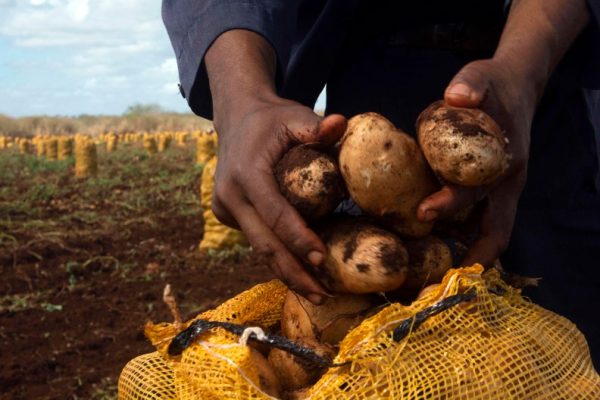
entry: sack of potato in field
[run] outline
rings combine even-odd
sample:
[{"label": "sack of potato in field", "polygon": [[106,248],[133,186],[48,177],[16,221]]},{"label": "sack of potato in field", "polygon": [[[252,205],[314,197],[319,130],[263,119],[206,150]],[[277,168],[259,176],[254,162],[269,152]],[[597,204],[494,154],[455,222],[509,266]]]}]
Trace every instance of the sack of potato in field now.
[{"label": "sack of potato in field", "polygon": [[45,155],[48,160],[50,160],[54,161],[58,159],[58,139],[55,137],[50,137],[52,138],[48,138],[45,142]]},{"label": "sack of potato in field", "polygon": [[73,155],[74,141],[72,137],[62,136],[58,138],[58,160],[65,160]]},{"label": "sack of potato in field", "polygon": [[[260,398],[329,399],[497,399],[512,398],[544,399],[557,398],[600,399],[600,377],[593,367],[585,338],[570,321],[524,299],[517,290],[504,283],[495,269],[484,272],[480,265],[450,270],[439,284],[426,291],[409,305],[394,303],[372,308],[371,312],[336,344],[326,344],[322,337],[310,340],[284,340],[286,312],[288,289],[277,280],[259,285],[226,302],[216,309],[203,313],[179,327],[169,323],[147,324],[146,334],[158,351],[131,360],[121,373],[118,387],[120,399],[155,399],[157,392],[169,399],[237,399]],[[338,319],[328,316],[315,319],[321,327],[328,327]],[[310,377],[299,387],[296,381],[303,374]],[[296,373],[286,379],[285,372],[290,369]],[[283,357],[272,355],[283,351]]]},{"label": "sack of potato in field", "polygon": [[155,135],[145,134],[143,137],[143,146],[144,148],[148,153],[150,155],[157,153],[158,149],[157,147],[157,143]]},{"label": "sack of potato in field", "polygon": [[82,178],[89,177],[95,177],[97,174],[97,155],[96,144],[90,138],[83,136],[77,136],[75,142],[75,175]]},{"label": "sack of potato in field", "polygon": [[2,150],[8,148],[9,139],[8,136],[0,135],[0,150]]},{"label": "sack of potato in field", "polygon": [[171,136],[167,133],[162,133],[157,136],[157,148],[158,152],[162,152],[166,151],[169,147],[171,142]]},{"label": "sack of potato in field", "polygon": [[33,147],[31,140],[24,138],[22,138],[22,139],[18,141],[18,146],[20,155],[21,154],[31,154],[32,152],[32,145]]},{"label": "sack of potato in field", "polygon": [[108,152],[112,152],[116,150],[118,146],[119,138],[119,136],[113,133],[109,133],[105,138],[106,147],[106,151]]},{"label": "sack of potato in field", "polygon": [[203,165],[207,163],[216,153],[217,142],[217,138],[216,134],[200,131],[196,133],[196,164]]},{"label": "sack of potato in field", "polygon": [[224,225],[218,221],[211,209],[211,204],[214,187],[214,175],[216,168],[217,159],[216,156],[205,164],[202,174],[200,189],[200,199],[203,210],[204,226],[204,233],[199,246],[200,250],[233,248],[235,246],[246,246],[247,242],[242,232]]}]

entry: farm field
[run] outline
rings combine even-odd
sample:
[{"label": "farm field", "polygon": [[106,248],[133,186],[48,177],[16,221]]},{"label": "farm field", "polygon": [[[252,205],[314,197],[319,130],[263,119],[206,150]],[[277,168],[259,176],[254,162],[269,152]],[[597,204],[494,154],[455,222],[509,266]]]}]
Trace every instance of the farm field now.
[{"label": "farm field", "polygon": [[169,282],[172,286],[184,319],[215,306],[252,285],[272,278],[271,271],[247,250],[199,252],[198,245],[203,233],[203,223],[198,191],[202,166],[195,165],[194,141],[181,147],[174,143],[166,150],[149,156],[140,143],[120,145],[115,151],[108,153],[103,144],[98,146],[98,177],[75,178],[73,157],[60,161],[51,161],[35,155],[19,153],[16,147],[0,150],[0,320],[0,399],[115,399],[118,374],[128,360],[153,349],[142,333],[146,321],[169,321],[173,318],[162,301],[163,287]]}]

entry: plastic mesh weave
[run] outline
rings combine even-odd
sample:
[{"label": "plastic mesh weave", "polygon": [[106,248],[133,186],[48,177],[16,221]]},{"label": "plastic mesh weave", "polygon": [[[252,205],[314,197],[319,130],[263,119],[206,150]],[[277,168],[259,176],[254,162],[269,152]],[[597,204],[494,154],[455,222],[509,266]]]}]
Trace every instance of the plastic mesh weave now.
[{"label": "plastic mesh weave", "polygon": [[[336,363],[351,362],[343,367],[331,367],[308,392],[309,399],[600,399],[600,377],[593,368],[585,339],[573,324],[566,319],[523,299],[518,291],[506,285],[494,269],[482,275],[482,268],[476,265],[468,268],[450,270],[437,290],[432,292],[410,305],[392,304],[351,331],[341,343]],[[123,371],[119,383],[119,399],[154,399],[154,393],[168,389],[178,399],[233,399],[270,398],[258,389],[256,373],[249,361],[248,347],[238,343],[238,337],[220,330],[205,334],[179,357],[166,356],[166,347],[178,330],[171,324],[149,325],[145,332],[159,351],[132,360]],[[199,318],[257,325],[267,329],[278,321],[286,288],[274,281],[256,287],[234,298],[215,310],[202,314]],[[403,320],[451,295],[464,292],[472,287],[478,291],[475,299],[458,305],[429,318],[398,343],[392,339],[393,329]],[[169,366],[169,372],[159,372],[164,364]],[[156,385],[149,389],[145,382],[150,380]],[[149,371],[154,364],[158,366],[156,370]],[[152,378],[140,379],[145,375]]]},{"label": "plastic mesh weave", "polygon": [[234,229],[220,223],[214,214],[211,209],[211,204],[214,187],[214,177],[217,161],[216,155],[205,164],[203,169],[200,188],[200,197],[204,220],[204,234],[199,246],[200,250],[211,249],[221,249],[230,248],[236,246],[246,246],[247,242],[244,235],[241,231]]}]

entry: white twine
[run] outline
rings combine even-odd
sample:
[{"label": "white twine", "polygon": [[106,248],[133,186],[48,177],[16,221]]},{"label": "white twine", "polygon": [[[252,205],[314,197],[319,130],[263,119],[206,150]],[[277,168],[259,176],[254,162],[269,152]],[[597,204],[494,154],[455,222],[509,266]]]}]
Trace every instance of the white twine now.
[{"label": "white twine", "polygon": [[246,346],[251,334],[255,335],[257,340],[262,341],[266,340],[267,337],[264,331],[259,327],[248,327],[243,331],[242,335],[241,335],[238,343],[241,345]]}]

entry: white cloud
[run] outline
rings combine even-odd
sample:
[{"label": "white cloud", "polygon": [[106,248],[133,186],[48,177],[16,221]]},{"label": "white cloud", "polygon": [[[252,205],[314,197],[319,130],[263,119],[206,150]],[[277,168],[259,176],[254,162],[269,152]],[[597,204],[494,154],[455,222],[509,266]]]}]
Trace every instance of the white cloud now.
[{"label": "white cloud", "polygon": [[[12,46],[20,49],[19,54],[50,54],[41,61],[39,56],[20,59],[8,59],[5,64],[14,71],[22,75],[28,73],[35,74],[38,82],[44,73],[48,81],[41,87],[34,87],[32,82],[21,86],[22,93],[35,93],[42,103],[41,97],[48,97],[43,103],[55,108],[67,106],[67,102],[51,101],[70,93],[71,103],[84,107],[88,98],[97,110],[99,100],[105,101],[108,108],[122,107],[123,102],[158,102],[166,107],[182,111],[188,108],[179,95],[177,86],[178,78],[176,61],[161,18],[159,0],[92,0],[0,0],[0,37]],[[69,110],[49,112],[67,114]],[[0,76],[0,88],[5,83]],[[9,104],[8,99],[4,99],[4,104]]]},{"label": "white cloud", "polygon": [[67,12],[71,17],[75,21],[80,22],[85,20],[89,14],[90,10],[89,4],[89,0],[69,0],[66,5],[65,8]]}]

